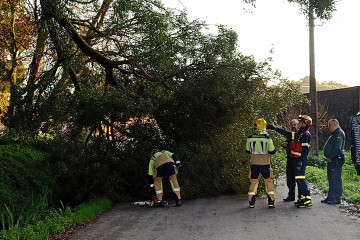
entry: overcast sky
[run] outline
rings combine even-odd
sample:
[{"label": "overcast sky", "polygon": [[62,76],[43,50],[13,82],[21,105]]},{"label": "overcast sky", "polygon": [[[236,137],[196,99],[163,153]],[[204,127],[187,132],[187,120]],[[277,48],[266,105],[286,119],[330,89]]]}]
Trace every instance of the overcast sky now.
[{"label": "overcast sky", "polygon": [[[190,19],[200,19],[205,21],[209,24],[224,24],[237,32],[239,37],[239,51],[247,55],[253,55],[257,61],[262,61],[271,56],[273,60],[273,67],[280,70],[283,76],[293,80],[299,80],[309,75],[309,34],[305,16],[300,14],[298,4],[290,3],[286,0],[257,0],[256,9],[240,0],[162,0],[166,7],[187,9]],[[316,80],[320,82],[327,81],[336,81],[351,86],[360,86],[360,0],[342,0],[336,4],[337,10],[334,14],[332,19],[321,26],[315,26],[315,72]],[[274,53],[270,54],[272,48]]]}]

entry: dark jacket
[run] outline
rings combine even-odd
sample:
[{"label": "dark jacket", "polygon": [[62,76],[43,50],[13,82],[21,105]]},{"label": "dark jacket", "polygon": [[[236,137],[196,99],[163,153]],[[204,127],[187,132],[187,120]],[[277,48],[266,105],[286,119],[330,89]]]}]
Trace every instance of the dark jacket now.
[{"label": "dark jacket", "polygon": [[345,134],[343,130],[340,127],[333,131],[324,146],[324,156],[332,160],[344,154],[345,138]]}]

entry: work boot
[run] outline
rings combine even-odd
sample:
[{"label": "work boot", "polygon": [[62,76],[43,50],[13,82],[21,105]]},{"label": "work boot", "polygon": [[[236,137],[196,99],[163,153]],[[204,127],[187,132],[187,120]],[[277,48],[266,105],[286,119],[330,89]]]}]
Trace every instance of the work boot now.
[{"label": "work boot", "polygon": [[254,208],[255,206],[256,199],[255,198],[255,194],[251,199],[251,201],[249,201],[249,208]]},{"label": "work boot", "polygon": [[177,207],[183,206],[182,205],[181,199],[180,198],[179,200],[176,196],[175,201],[175,203]]},{"label": "work boot", "polygon": [[326,197],[328,198],[326,198],[322,200],[321,199],[321,203],[328,203],[328,201],[331,201],[330,198]]},{"label": "work boot", "polygon": [[310,195],[304,196],[302,194],[300,201],[295,205],[299,208],[309,207],[312,206],[311,200],[311,196]]},{"label": "work boot", "polygon": [[157,204],[153,205],[156,207],[164,207],[164,202],[165,201],[159,200]]},{"label": "work boot", "polygon": [[272,200],[269,195],[268,198],[268,207],[270,208],[274,208],[275,206],[274,202],[276,201],[274,200]]},{"label": "work boot", "polygon": [[334,200],[329,200],[328,199],[327,204],[334,205],[341,204],[341,200],[339,199],[332,199]]},{"label": "work boot", "polygon": [[288,195],[288,197],[284,198],[283,201],[286,202],[295,201],[295,196],[293,195]]}]

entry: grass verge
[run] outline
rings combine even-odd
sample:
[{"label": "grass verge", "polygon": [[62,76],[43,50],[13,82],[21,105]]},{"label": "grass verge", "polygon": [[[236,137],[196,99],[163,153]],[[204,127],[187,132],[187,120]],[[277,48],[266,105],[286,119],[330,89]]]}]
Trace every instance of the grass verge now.
[{"label": "grass verge", "polygon": [[[346,201],[350,203],[360,203],[360,191],[359,193],[360,185],[360,176],[358,176],[351,160],[350,153],[346,151],[345,156],[345,163],[342,170],[343,190],[343,195]],[[306,170],[307,171],[306,175],[306,179],[310,182],[316,185],[317,187],[325,192],[328,192],[328,185],[326,163],[326,158],[322,157],[312,157],[309,162],[309,165]]]},{"label": "grass verge", "polygon": [[0,233],[0,239],[5,240],[29,240],[27,239],[36,240],[41,240],[49,238],[50,234],[54,234],[64,232],[66,228],[83,223],[84,222],[93,218],[102,212],[111,208],[112,203],[109,199],[105,198],[97,198],[85,203],[78,206],[73,209],[69,208],[54,210],[50,211],[48,216],[46,216],[44,220],[39,221],[35,224],[30,224],[23,227],[18,226],[14,225],[7,230],[2,230]]}]

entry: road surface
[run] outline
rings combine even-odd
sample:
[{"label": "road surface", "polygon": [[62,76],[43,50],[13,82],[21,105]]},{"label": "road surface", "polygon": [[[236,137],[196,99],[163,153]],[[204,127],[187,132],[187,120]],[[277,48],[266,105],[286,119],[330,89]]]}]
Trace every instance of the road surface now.
[{"label": "road surface", "polygon": [[359,215],[348,214],[337,205],[329,205],[319,202],[324,196],[318,191],[312,194],[313,207],[302,209],[295,207],[293,202],[282,202],[282,198],[286,196],[287,189],[282,180],[278,185],[276,191],[276,207],[272,209],[267,207],[267,198],[258,196],[255,209],[248,208],[248,201],[246,196],[224,196],[191,200],[184,200],[182,207],[169,206],[164,208],[158,208],[143,206],[134,206],[129,203],[117,205],[109,211],[103,214],[95,221],[83,228],[75,230],[69,237],[74,240],[176,240],[238,240],[242,239],[246,240],[301,239],[308,240],[312,239],[321,240],[360,240],[360,219]]}]

